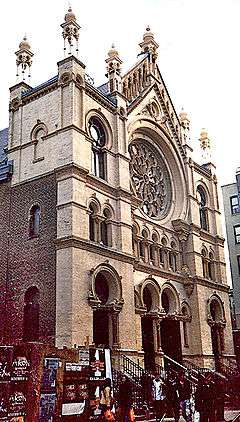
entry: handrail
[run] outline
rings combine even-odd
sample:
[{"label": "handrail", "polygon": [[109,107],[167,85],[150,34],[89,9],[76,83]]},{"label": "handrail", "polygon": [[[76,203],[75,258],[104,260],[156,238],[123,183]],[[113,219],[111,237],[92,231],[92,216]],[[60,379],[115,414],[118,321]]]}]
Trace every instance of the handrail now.
[{"label": "handrail", "polygon": [[[186,372],[191,372],[189,371],[195,372],[195,375],[197,371],[196,370],[191,368],[191,369],[187,367],[176,361],[168,356],[164,354],[164,358],[165,358],[176,365],[177,366],[184,370]],[[198,382],[198,378],[192,374],[190,374],[192,379],[195,381],[193,382]]]},{"label": "handrail", "polygon": [[231,422],[235,422],[240,421],[240,413],[234,417],[234,420],[233,418]]}]

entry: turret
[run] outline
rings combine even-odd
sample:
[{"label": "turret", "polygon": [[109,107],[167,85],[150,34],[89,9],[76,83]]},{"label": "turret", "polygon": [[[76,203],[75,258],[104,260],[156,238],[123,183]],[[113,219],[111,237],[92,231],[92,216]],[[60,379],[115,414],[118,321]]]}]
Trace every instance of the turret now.
[{"label": "turret", "polygon": [[119,57],[118,52],[115,48],[114,44],[112,44],[112,46],[108,53],[108,57],[105,61],[107,65],[107,72],[106,76],[108,77],[109,89],[110,93],[118,91],[118,92],[122,92],[122,88],[121,67],[122,61]]},{"label": "turret", "polygon": [[[31,72],[32,58],[34,54],[32,53],[30,44],[29,43],[27,39],[26,34],[23,39],[20,43],[19,46],[19,50],[15,52],[16,58],[17,71],[16,75],[17,79],[17,82],[26,81],[26,75],[30,81],[31,76]],[[21,75],[19,75],[19,70],[22,70],[20,71]],[[28,72],[27,76],[26,72]]]},{"label": "turret", "polygon": [[79,32],[81,27],[78,25],[76,17],[72,10],[71,6],[70,6],[67,13],[66,14],[64,19],[64,23],[60,24],[63,29],[62,35],[64,40],[64,56],[66,56],[66,52],[67,48],[66,46],[68,43],[68,55],[76,54],[77,57],[78,55],[78,48]]}]

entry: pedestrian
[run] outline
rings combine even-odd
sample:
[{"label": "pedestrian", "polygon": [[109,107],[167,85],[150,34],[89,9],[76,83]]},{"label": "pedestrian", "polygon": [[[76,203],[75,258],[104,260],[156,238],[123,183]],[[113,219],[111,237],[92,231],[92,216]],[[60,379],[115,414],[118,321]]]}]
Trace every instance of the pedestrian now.
[{"label": "pedestrian", "polygon": [[149,407],[150,402],[151,404],[152,396],[152,378],[153,378],[150,373],[144,372],[143,373],[141,377],[142,395],[144,405],[147,405]]},{"label": "pedestrian", "polygon": [[120,413],[119,411],[120,422],[122,422],[131,421],[132,417],[133,410],[132,407],[133,399],[132,395],[133,395],[131,382],[128,377],[124,375],[121,382],[119,387],[118,400],[119,407]]},{"label": "pedestrian", "polygon": [[167,394],[166,401],[167,415],[172,417],[173,415],[175,419],[177,421],[178,421],[179,415],[179,409],[180,405],[177,388],[177,377],[175,372],[171,370],[169,370],[167,374],[168,375],[166,383],[167,391],[166,389]]},{"label": "pedestrian", "polygon": [[153,402],[156,418],[156,422],[160,422],[163,418],[166,413],[166,386],[164,382],[158,374],[157,373],[155,377],[153,380],[152,386]]},{"label": "pedestrian", "polygon": [[216,390],[216,415],[217,421],[221,422],[224,421],[224,410],[225,400],[226,386],[225,379],[218,376],[218,379],[217,377],[215,382]]},{"label": "pedestrian", "polygon": [[190,381],[186,378],[184,371],[181,371],[179,374],[177,384],[177,388],[180,407],[181,411],[182,409],[182,414],[186,421],[187,422],[192,422],[191,407],[190,408],[191,389],[191,385]]},{"label": "pedestrian", "polygon": [[198,386],[197,387],[195,397],[195,406],[196,410],[200,413],[200,422],[216,422],[216,397],[215,382],[214,384],[212,373],[208,372],[205,376],[199,378]]}]

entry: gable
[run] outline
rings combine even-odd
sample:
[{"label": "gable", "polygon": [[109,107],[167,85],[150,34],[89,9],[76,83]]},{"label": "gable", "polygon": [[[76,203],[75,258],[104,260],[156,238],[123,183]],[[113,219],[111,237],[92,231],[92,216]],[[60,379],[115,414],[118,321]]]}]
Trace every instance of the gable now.
[{"label": "gable", "polygon": [[183,142],[180,122],[173,107],[169,96],[165,88],[165,86],[157,81],[155,81],[149,86],[137,97],[128,106],[128,117],[130,122],[136,119],[146,118],[155,122],[172,141],[177,145],[182,157],[185,157],[185,152],[182,144]]}]

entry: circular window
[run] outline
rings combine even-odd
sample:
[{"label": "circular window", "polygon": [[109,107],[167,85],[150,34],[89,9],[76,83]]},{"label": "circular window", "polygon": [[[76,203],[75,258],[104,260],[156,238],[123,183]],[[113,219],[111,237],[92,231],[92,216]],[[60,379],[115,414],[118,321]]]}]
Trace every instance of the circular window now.
[{"label": "circular window", "polygon": [[152,218],[161,219],[167,215],[171,204],[172,192],[169,173],[162,157],[157,149],[144,140],[140,139],[136,141],[133,141],[129,147],[130,159],[130,173],[133,190],[135,194],[141,201],[140,209],[141,209],[143,213]]},{"label": "circular window", "polygon": [[103,274],[99,273],[96,277],[95,282],[95,288],[96,294],[98,298],[102,304],[106,304],[109,298],[109,288],[108,283],[106,279]]},{"label": "circular window", "polygon": [[92,138],[95,142],[96,146],[101,147],[102,147],[105,145],[106,141],[106,137],[104,129],[102,125],[98,119],[93,117],[89,120],[89,132]]}]

